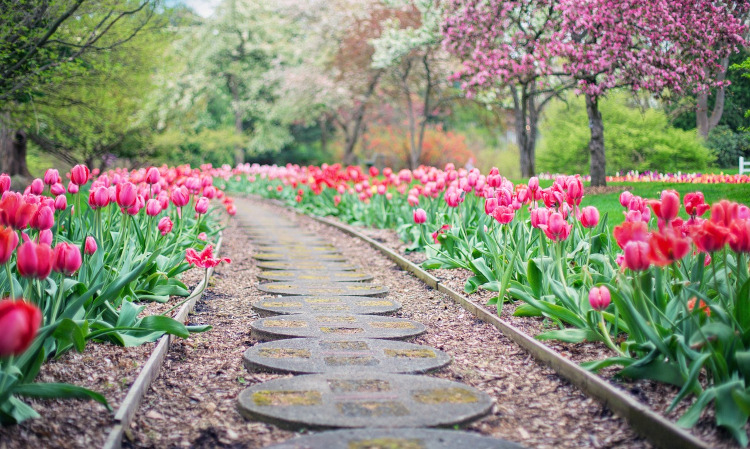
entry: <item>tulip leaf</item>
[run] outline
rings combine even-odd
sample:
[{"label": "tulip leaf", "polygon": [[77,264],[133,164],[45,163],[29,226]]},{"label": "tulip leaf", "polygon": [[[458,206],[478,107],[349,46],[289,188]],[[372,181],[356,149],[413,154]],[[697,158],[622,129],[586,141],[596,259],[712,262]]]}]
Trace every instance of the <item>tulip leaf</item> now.
[{"label": "tulip leaf", "polygon": [[635,379],[649,379],[671,384],[680,387],[684,385],[685,381],[680,370],[674,363],[666,362],[663,360],[656,359],[645,365],[632,365],[625,368],[617,375]]},{"label": "tulip leaf", "polygon": [[7,401],[0,403],[0,424],[6,425],[20,423],[28,419],[33,419],[41,417],[33,408],[14,396],[10,396]]},{"label": "tulip leaf", "polygon": [[79,353],[83,352],[85,345],[85,337],[83,331],[79,325],[69,318],[65,318],[58,322],[52,336],[58,340],[58,355],[62,354],[60,349],[69,344],[73,345]]},{"label": "tulip leaf", "polygon": [[527,265],[527,278],[528,282],[532,289],[536,298],[540,298],[542,295],[542,278],[543,276],[541,271],[533,259],[529,259]]},{"label": "tulip leaf", "polygon": [[612,357],[603,360],[599,360],[586,362],[581,363],[581,367],[590,371],[595,372],[608,367],[617,365],[627,367],[637,360],[627,357]]},{"label": "tulip leaf", "polygon": [[537,340],[554,340],[572,343],[580,343],[586,341],[592,342],[597,341],[602,341],[602,337],[595,331],[588,329],[581,329],[576,328],[572,329],[562,329],[545,332],[536,336]]},{"label": "tulip leaf", "polygon": [[513,316],[519,316],[532,317],[543,316],[540,310],[536,308],[529,304],[519,304],[515,309]]},{"label": "tulip leaf", "polygon": [[39,398],[69,398],[92,399],[106,407],[108,411],[112,411],[112,409],[103,395],[85,388],[74,385],[62,383],[33,383],[31,384],[25,384],[15,385],[12,389],[13,393],[21,396]]}]

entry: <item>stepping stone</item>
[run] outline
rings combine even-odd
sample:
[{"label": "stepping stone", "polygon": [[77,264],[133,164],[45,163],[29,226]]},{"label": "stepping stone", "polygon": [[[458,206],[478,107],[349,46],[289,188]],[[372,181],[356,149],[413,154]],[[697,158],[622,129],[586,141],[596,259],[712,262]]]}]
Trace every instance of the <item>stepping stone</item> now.
[{"label": "stepping stone", "polygon": [[256,286],[259,290],[270,294],[293,296],[297,295],[314,296],[384,296],[389,292],[388,288],[369,283],[351,282],[331,282],[327,283],[315,282],[271,282]]},{"label": "stepping stone", "polygon": [[309,252],[295,252],[288,251],[284,252],[261,252],[255,253],[252,257],[258,260],[262,260],[266,261],[271,260],[296,260],[323,261],[331,261],[342,262],[347,260],[347,258],[340,254],[321,253]]},{"label": "stepping stone", "polygon": [[381,315],[395,312],[401,308],[401,304],[396,301],[384,298],[378,298],[347,296],[288,296],[286,297],[266,297],[253,304],[252,308],[262,316],[301,314],[330,313],[340,313],[364,315]]},{"label": "stepping stone", "polygon": [[417,374],[441,368],[452,361],[448,354],[429,347],[405,342],[373,339],[337,340],[302,338],[274,341],[256,345],[248,349],[244,354],[244,365],[249,370],[270,371],[299,374],[340,372],[357,373],[363,370],[387,373],[404,373]]},{"label": "stepping stone", "polygon": [[425,326],[417,322],[399,318],[370,315],[324,314],[315,314],[313,315],[289,315],[259,319],[251,323],[252,337],[262,341],[299,337],[322,338],[358,338],[403,339],[419,335],[426,331]]},{"label": "stepping stone", "polygon": [[314,245],[300,244],[298,241],[293,243],[287,244],[272,243],[256,244],[255,247],[264,252],[308,252],[332,254],[338,252],[335,247],[324,245]]},{"label": "stepping stone", "polygon": [[425,376],[380,373],[351,375],[332,373],[300,376],[272,380],[249,388],[239,394],[239,412],[249,419],[257,419],[284,427],[295,428],[418,427],[452,426],[467,423],[487,414],[492,406],[492,400],[487,394],[456,382]]},{"label": "stepping stone", "polygon": [[329,272],[317,270],[311,270],[307,271],[303,270],[274,270],[261,272],[257,277],[260,279],[270,281],[291,281],[314,282],[363,282],[372,280],[373,276],[360,272],[348,271],[350,272]]},{"label": "stepping stone", "polygon": [[273,270],[303,270],[307,271],[311,270],[330,271],[354,271],[358,269],[357,266],[349,263],[322,261],[300,260],[276,260],[274,261],[263,261],[258,264],[258,268]]},{"label": "stepping stone", "polygon": [[504,440],[487,437],[472,433],[453,430],[425,429],[358,429],[354,430],[344,430],[330,431],[294,438],[284,443],[268,447],[267,449],[459,449],[525,449],[518,444]]}]

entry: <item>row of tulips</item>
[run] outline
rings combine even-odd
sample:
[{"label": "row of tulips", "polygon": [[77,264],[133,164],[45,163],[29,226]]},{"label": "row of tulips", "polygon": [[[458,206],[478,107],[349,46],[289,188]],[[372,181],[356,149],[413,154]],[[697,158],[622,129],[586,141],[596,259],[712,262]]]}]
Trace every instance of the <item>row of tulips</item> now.
[{"label": "row of tulips", "polygon": [[[78,164],[63,178],[56,169],[48,169],[43,178],[35,179],[22,191],[13,191],[8,175],[0,174],[0,265],[0,346],[0,424],[16,423],[39,415],[21,397],[80,397],[93,398],[108,407],[105,397],[89,390],[67,384],[37,384],[33,382],[43,362],[73,349],[83,351],[87,341],[96,340],[124,346],[133,346],[153,341],[166,333],[183,337],[210,328],[186,326],[166,315],[178,305],[160,315],[142,316],[147,302],[166,302],[173,296],[189,296],[188,289],[177,277],[192,265],[206,268],[222,260],[213,258],[212,246],[206,243],[218,233],[217,217],[209,216],[214,209],[225,208],[230,215],[234,213],[232,201],[213,185],[213,170],[209,167],[153,167],[136,171],[116,170],[100,173]],[[195,258],[195,246],[207,257]]]},{"label": "row of tulips", "polygon": [[557,176],[548,188],[541,188],[537,178],[516,185],[492,169],[488,174],[458,169],[449,164],[443,170],[430,166],[396,173],[389,169],[365,172],[357,167],[325,166],[317,167],[244,165],[220,174],[227,188],[276,198],[311,214],[336,216],[352,224],[396,229],[412,250],[426,250],[425,268],[464,268],[475,273],[464,285],[469,294],[481,288],[499,293],[492,301],[500,314],[504,303],[516,301],[515,315],[543,317],[558,327],[537,337],[572,342],[597,341],[609,347],[613,356],[584,365],[593,370],[616,365],[621,376],[652,379],[678,386],[672,408],[688,397],[697,398],[678,423],[687,427],[694,426],[707,406],[714,405],[716,424],[727,429],[740,444],[748,444],[744,428],[750,414],[750,208],[727,200],[707,205],[700,191],[681,196],[675,191],[663,191],[658,199],[646,199],[624,192],[620,198],[626,222],[611,229],[595,207],[580,207],[585,192],[581,176]]}]

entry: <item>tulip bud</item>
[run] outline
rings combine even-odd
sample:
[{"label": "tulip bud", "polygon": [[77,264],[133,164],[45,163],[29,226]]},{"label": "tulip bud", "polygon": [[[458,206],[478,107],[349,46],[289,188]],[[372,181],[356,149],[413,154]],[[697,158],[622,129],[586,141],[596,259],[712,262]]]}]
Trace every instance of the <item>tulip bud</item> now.
[{"label": "tulip bud", "polygon": [[0,301],[0,329],[4,329],[0,336],[0,358],[4,358],[12,356],[20,356],[31,345],[42,322],[42,314],[39,308],[34,305],[21,300],[15,301],[11,298],[7,298]]},{"label": "tulip bud", "polygon": [[11,180],[10,176],[4,173],[0,175],[0,195],[10,190],[11,184]]},{"label": "tulip bud", "polygon": [[586,228],[591,228],[595,227],[599,223],[600,217],[599,211],[596,207],[592,206],[588,206],[581,209],[581,224]]},{"label": "tulip bud", "polygon": [[422,224],[426,222],[426,217],[427,219],[426,213],[424,209],[419,208],[414,211],[413,216],[414,222],[417,224]]},{"label": "tulip bud", "polygon": [[64,186],[60,183],[57,183],[50,186],[50,193],[53,195],[57,196],[65,194],[66,191]]},{"label": "tulip bud", "polygon": [[589,301],[591,306],[594,310],[601,311],[605,310],[610,304],[611,300],[611,294],[606,286],[602,286],[600,287],[594,287],[590,289],[589,296]]},{"label": "tulip bud", "polygon": [[209,199],[206,197],[202,197],[196,202],[195,207],[195,212],[199,214],[203,214],[207,213],[209,205]]},{"label": "tulip bud", "polygon": [[58,170],[51,168],[47,170],[46,170],[43,181],[45,185],[50,185],[50,186],[55,184],[60,183],[61,179]]},{"label": "tulip bud", "polygon": [[[83,185],[87,183],[90,175],[90,171],[88,167],[84,165],[80,164],[72,168],[70,175],[71,182],[77,186]],[[68,190],[71,191],[70,187]]]},{"label": "tulip bud", "polygon": [[54,212],[51,207],[46,206],[42,206],[38,208],[31,221],[31,227],[35,229],[42,230],[46,230],[52,228],[54,224]]},{"label": "tulip bud", "polygon": [[153,217],[158,215],[161,213],[162,209],[161,203],[156,199],[149,199],[146,204],[146,211],[147,215]]},{"label": "tulip bud", "polygon": [[171,198],[172,202],[176,207],[181,208],[187,205],[190,200],[190,195],[187,188],[184,185],[172,191]]},{"label": "tulip bud", "polygon": [[625,191],[620,194],[619,199],[620,203],[623,207],[628,208],[631,200],[633,198],[633,194],[628,191]]},{"label": "tulip bud", "polygon": [[18,244],[18,234],[11,228],[0,225],[0,265],[3,265],[9,261],[14,251]]},{"label": "tulip bud", "polygon": [[52,268],[51,262],[52,260],[52,250],[48,244],[37,244],[30,240],[23,243],[17,250],[17,271],[21,276],[29,278],[44,279],[49,276]]},{"label": "tulip bud", "polygon": [[82,259],[80,249],[75,245],[65,242],[61,242],[54,248],[53,253],[52,269],[57,272],[61,272],[67,276],[70,276],[76,272],[80,267],[82,263]]},{"label": "tulip bud", "polygon": [[199,240],[206,241],[207,239],[207,234],[204,232],[202,232],[198,234],[197,239]]},{"label": "tulip bud", "polygon": [[155,167],[150,167],[147,171],[146,173],[145,180],[148,184],[157,184],[159,181],[161,176],[160,175],[159,170]]},{"label": "tulip bud", "polygon": [[634,271],[643,271],[649,268],[650,264],[648,255],[649,253],[649,246],[648,242],[631,240],[624,246],[624,261],[626,267]]},{"label": "tulip bud", "polygon": [[85,240],[85,244],[84,249],[85,254],[90,256],[95,254],[98,248],[97,245],[96,240],[91,236],[87,236]]},{"label": "tulip bud", "polygon": [[158,223],[158,228],[162,235],[163,236],[171,232],[172,228],[173,228],[173,224],[172,220],[168,217],[163,217]]},{"label": "tulip bud", "polygon": [[73,194],[77,194],[79,192],[79,188],[78,185],[71,181],[68,185],[67,189],[69,193]]},{"label": "tulip bud", "polygon": [[42,244],[51,245],[53,240],[53,235],[52,230],[48,229],[46,230],[40,231],[37,241],[38,244]]},{"label": "tulip bud", "polygon": [[44,184],[42,180],[43,179],[35,178],[32,182],[30,186],[30,193],[32,193],[36,195],[40,195],[43,193],[44,189]]}]

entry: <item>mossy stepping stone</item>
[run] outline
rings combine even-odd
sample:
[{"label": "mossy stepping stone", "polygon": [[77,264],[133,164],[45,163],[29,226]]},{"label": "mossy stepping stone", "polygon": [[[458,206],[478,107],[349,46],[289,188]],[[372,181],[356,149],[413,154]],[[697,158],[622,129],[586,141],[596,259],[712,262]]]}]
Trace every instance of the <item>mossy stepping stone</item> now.
[{"label": "mossy stepping stone", "polygon": [[380,298],[349,296],[287,296],[285,297],[266,297],[256,302],[251,307],[262,316],[300,314],[331,313],[362,314],[369,315],[380,315],[395,312],[401,308],[401,303],[385,298]]},{"label": "mossy stepping stone", "polygon": [[451,362],[450,356],[441,351],[428,347],[400,341],[369,339],[351,340],[347,339],[337,340],[305,338],[297,338],[269,342],[256,345],[248,349],[244,354],[244,365],[249,370],[255,370],[302,374],[337,372],[358,373],[363,369],[389,373],[402,373],[419,374],[440,368]]},{"label": "mossy stepping stone", "polygon": [[405,319],[374,315],[326,314],[315,314],[311,315],[286,315],[259,319],[251,323],[252,336],[260,341],[299,337],[320,338],[358,338],[403,339],[419,335],[425,332],[426,328],[420,323]]},{"label": "mossy stepping stone", "polygon": [[380,373],[352,375],[331,373],[299,376],[272,380],[249,388],[240,393],[238,400],[239,412],[249,419],[260,420],[293,429],[306,428],[409,427],[435,427],[465,424],[487,414],[492,406],[492,400],[487,394],[456,382],[425,376]]},{"label": "mossy stepping stone", "polygon": [[296,261],[300,260],[319,261],[331,261],[342,262],[347,260],[347,258],[340,254],[308,252],[297,252],[288,251],[284,252],[256,252],[252,257],[258,260],[262,260],[266,261],[271,260],[291,260]]},{"label": "mossy stepping stone", "polygon": [[267,449],[524,449],[521,445],[505,440],[491,438],[472,433],[454,430],[432,429],[412,429],[362,429],[330,431],[294,438],[284,443],[267,447]]},{"label": "mossy stepping stone", "polygon": [[349,263],[341,262],[304,261],[280,260],[275,261],[262,261],[258,263],[258,268],[269,270],[303,270],[308,271],[312,270],[323,271],[354,271],[358,269],[357,266]]},{"label": "mossy stepping stone", "polygon": [[262,272],[258,275],[258,279],[270,281],[291,281],[314,282],[363,282],[372,280],[373,276],[360,272],[351,271],[345,272],[331,272],[316,270],[275,270]]},{"label": "mossy stepping stone", "polygon": [[388,292],[388,288],[374,284],[357,282],[330,282],[326,283],[316,282],[272,282],[258,285],[257,289],[270,294],[293,296],[299,295],[312,296],[385,296]]}]

